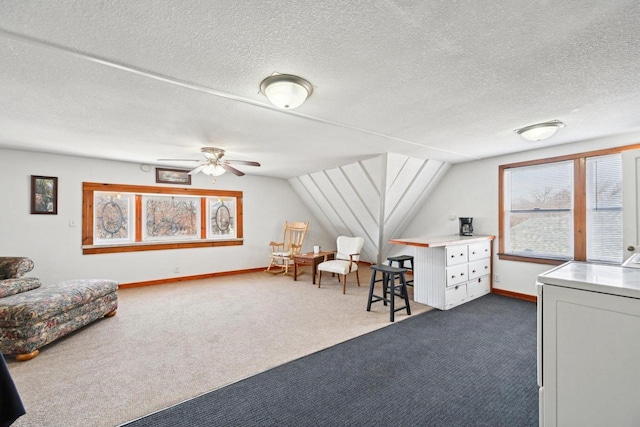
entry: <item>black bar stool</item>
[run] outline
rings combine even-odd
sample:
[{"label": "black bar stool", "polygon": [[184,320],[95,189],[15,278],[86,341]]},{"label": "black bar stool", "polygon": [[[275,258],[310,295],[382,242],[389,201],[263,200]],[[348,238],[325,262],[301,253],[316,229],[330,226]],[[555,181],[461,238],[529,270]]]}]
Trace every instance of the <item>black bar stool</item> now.
[{"label": "black bar stool", "polygon": [[[380,264],[371,266],[372,271],[371,276],[369,294],[367,307],[367,311],[371,311],[371,303],[379,301],[383,301],[385,307],[389,302],[390,308],[390,321],[394,323],[394,312],[406,309],[407,315],[411,315],[410,306],[406,286],[405,275],[407,268],[399,268]],[[381,281],[383,285],[383,296],[375,295],[374,292],[375,283]],[[395,309],[395,298],[396,296],[404,299],[405,305]],[[379,271],[382,275],[382,279],[376,280],[376,276]],[[397,288],[395,283],[396,275],[399,281],[399,285]]]},{"label": "black bar stool", "polygon": [[[401,268],[405,268],[413,273],[414,269],[413,265],[413,261],[414,257],[409,255],[400,255],[387,258],[389,266],[393,266],[393,261],[398,263],[397,267]],[[413,279],[405,281],[407,286],[413,286]],[[405,266],[405,261],[409,261],[409,267]]]}]

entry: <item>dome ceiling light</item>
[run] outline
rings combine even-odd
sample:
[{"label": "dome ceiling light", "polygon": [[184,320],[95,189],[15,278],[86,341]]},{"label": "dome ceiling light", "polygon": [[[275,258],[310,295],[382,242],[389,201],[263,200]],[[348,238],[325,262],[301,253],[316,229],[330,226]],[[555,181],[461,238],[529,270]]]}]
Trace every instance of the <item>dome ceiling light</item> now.
[{"label": "dome ceiling light", "polygon": [[298,107],[303,104],[313,91],[312,85],[306,80],[297,76],[286,74],[275,74],[264,79],[260,85],[260,92],[263,93],[274,106],[285,109],[293,109]]},{"label": "dome ceiling light", "polygon": [[558,129],[566,126],[561,121],[557,120],[541,123],[526,126],[515,131],[525,139],[529,141],[541,141],[549,138],[555,134]]}]

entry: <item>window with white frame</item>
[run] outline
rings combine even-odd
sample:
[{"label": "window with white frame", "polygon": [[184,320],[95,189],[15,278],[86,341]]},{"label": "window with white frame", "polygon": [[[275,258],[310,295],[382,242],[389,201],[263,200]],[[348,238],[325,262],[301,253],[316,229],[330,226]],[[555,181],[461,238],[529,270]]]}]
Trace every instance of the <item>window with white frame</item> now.
[{"label": "window with white frame", "polygon": [[208,223],[207,228],[209,237],[214,238],[224,236],[235,236],[236,229],[235,225],[236,213],[236,207],[235,198],[208,198],[207,200],[209,208]]},{"label": "window with white frame", "polygon": [[95,244],[120,244],[134,241],[135,231],[132,212],[133,207],[135,203],[133,194],[125,194],[109,192],[95,192],[93,201],[94,205],[94,240]]},{"label": "window with white frame", "polygon": [[146,196],[142,195],[142,205],[143,241],[162,241],[191,240],[199,238],[200,226],[200,198],[196,197],[163,196],[159,195]]}]

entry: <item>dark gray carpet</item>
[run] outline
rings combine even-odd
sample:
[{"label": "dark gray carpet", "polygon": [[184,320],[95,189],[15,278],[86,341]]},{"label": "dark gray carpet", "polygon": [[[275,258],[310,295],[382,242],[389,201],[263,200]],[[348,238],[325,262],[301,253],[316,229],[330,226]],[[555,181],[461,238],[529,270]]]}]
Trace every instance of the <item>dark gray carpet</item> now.
[{"label": "dark gray carpet", "polygon": [[491,294],[448,311],[433,310],[283,365],[130,423],[126,427],[163,426],[484,426],[538,426],[538,391],[536,383],[536,304]]}]

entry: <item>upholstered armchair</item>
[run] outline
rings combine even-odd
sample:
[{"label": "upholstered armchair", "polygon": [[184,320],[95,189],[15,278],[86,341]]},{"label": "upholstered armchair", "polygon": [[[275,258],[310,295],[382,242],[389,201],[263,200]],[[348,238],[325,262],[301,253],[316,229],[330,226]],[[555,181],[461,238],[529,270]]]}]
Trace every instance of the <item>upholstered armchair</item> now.
[{"label": "upholstered armchair", "polygon": [[317,268],[319,273],[318,282],[320,288],[323,271],[338,274],[343,286],[343,294],[346,294],[346,278],[348,274],[355,272],[358,286],[360,286],[358,271],[358,262],[360,258],[360,253],[365,240],[361,237],[355,237],[339,236],[337,239],[337,252],[334,260],[325,261],[319,264]]}]

